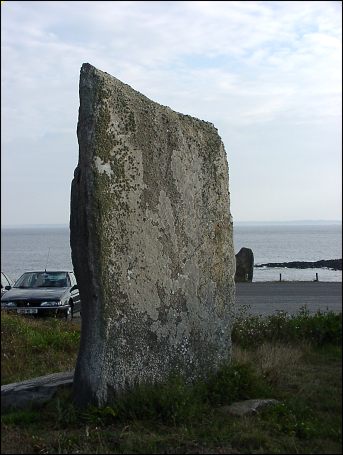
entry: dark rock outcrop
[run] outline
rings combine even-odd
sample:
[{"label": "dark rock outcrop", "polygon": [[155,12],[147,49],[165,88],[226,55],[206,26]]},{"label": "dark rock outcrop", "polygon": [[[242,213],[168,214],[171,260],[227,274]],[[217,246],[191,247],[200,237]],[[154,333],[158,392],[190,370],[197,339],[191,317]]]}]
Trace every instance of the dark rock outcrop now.
[{"label": "dark rock outcrop", "polygon": [[243,247],[235,256],[236,260],[235,282],[252,282],[253,278],[254,257],[251,249]]},{"label": "dark rock outcrop", "polygon": [[305,269],[306,268],[329,268],[335,270],[342,270],[342,259],[333,259],[329,260],[309,261],[294,261],[288,262],[274,263],[256,264],[255,267],[291,268]]},{"label": "dark rock outcrop", "polygon": [[124,83],[88,64],[83,64],[80,75],[80,103],[78,124],[79,160],[72,184],[70,225],[72,258],[82,303],[82,318],[81,339],[74,380],[75,402],[82,407],[90,403],[100,406],[111,401],[116,394],[138,383],[164,381],[173,371],[184,375],[190,381],[214,371],[230,359],[231,345],[230,327],[234,297],[234,257],[228,181],[228,169],[225,150],[216,128],[210,123],[175,112],[150,100]]}]

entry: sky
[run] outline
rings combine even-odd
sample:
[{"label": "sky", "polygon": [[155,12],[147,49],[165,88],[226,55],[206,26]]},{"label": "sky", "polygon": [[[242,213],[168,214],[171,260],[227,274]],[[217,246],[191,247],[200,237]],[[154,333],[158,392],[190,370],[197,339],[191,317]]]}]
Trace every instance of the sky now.
[{"label": "sky", "polygon": [[233,221],[342,220],[342,5],[340,1],[104,1],[3,1],[1,7],[1,225],[68,224],[70,212],[70,186],[78,159],[77,125],[79,101],[78,89],[80,66],[86,62],[116,77],[153,100],[177,111],[215,124],[224,143],[228,159],[231,212]]}]

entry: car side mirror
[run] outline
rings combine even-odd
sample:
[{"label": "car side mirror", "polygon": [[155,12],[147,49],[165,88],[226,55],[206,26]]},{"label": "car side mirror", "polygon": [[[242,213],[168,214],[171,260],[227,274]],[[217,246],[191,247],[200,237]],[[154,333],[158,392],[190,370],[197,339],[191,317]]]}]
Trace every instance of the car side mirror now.
[{"label": "car side mirror", "polygon": [[12,288],[10,287],[12,286],[9,285],[5,286],[6,291],[7,290],[10,290]]}]

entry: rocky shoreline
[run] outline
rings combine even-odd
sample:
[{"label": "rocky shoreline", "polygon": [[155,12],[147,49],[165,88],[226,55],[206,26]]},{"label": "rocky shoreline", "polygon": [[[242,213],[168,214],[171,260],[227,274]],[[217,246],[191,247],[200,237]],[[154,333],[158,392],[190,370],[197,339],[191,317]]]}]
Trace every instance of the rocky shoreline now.
[{"label": "rocky shoreline", "polygon": [[334,270],[342,270],[342,259],[329,259],[331,260],[308,261],[295,261],[287,262],[275,263],[255,264],[254,267],[261,267],[294,268],[302,269],[309,268],[328,268]]}]

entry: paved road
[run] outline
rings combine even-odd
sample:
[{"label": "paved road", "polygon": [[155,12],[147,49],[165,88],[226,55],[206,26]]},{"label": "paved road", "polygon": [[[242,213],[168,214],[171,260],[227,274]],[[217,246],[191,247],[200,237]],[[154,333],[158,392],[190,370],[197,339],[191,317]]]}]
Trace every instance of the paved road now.
[{"label": "paved road", "polygon": [[290,314],[295,313],[303,306],[306,305],[310,313],[314,313],[318,310],[324,311],[329,310],[336,312],[342,312],[342,283],[336,282],[255,282],[251,283],[236,283],[236,297],[237,311],[243,307],[248,306],[247,311],[252,314],[259,314],[263,315],[274,314],[279,310],[285,311]]},{"label": "paved road", "polygon": [[[310,313],[314,313],[318,310],[325,311],[329,309],[337,313],[342,311],[342,283],[336,282],[255,282],[251,283],[236,283],[236,311],[240,314],[240,309],[245,308],[251,314],[269,315],[281,310],[290,314],[295,313],[303,306],[306,305]],[[78,312],[75,316],[75,321],[80,321],[80,316]]]}]

